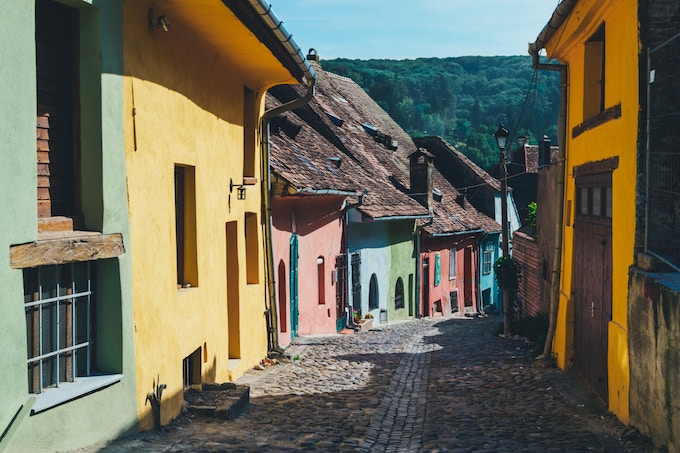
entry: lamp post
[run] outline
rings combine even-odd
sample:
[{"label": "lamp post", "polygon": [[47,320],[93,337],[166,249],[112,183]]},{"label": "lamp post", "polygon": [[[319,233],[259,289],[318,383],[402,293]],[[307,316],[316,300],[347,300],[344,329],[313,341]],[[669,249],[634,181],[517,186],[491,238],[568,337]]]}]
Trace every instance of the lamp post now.
[{"label": "lamp post", "polygon": [[[507,193],[507,164],[506,145],[509,134],[508,130],[504,128],[502,122],[498,129],[494,134],[500,153],[501,181],[501,226],[502,224],[501,239],[502,254],[504,258],[509,255],[508,220]],[[506,336],[510,334],[511,328],[511,307],[510,292],[504,287],[503,294],[504,330]]]}]

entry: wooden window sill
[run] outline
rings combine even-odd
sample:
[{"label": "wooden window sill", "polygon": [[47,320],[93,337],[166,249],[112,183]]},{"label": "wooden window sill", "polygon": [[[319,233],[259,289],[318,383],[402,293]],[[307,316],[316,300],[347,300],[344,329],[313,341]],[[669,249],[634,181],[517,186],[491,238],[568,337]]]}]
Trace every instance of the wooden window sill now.
[{"label": "wooden window sill", "polygon": [[19,269],[50,265],[54,265],[111,258],[119,256],[125,253],[123,239],[121,233],[105,234],[97,232],[66,230],[68,231],[49,231],[38,233],[38,241],[10,246],[10,266],[15,269]]}]

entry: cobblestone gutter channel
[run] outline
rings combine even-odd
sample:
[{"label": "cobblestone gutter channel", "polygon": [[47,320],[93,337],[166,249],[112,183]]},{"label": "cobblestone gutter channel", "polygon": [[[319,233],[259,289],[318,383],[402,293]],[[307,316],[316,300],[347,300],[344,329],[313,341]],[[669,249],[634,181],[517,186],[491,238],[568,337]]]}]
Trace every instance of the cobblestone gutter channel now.
[{"label": "cobblestone gutter channel", "polygon": [[[425,420],[425,410],[427,403],[427,386],[429,375],[430,352],[434,349],[432,344],[426,344],[421,336],[415,339],[404,354],[394,374],[392,381],[375,414],[367,431],[366,439],[361,445],[359,452],[384,451],[419,451],[422,446],[422,430]],[[434,334],[437,330],[429,330]]]}]

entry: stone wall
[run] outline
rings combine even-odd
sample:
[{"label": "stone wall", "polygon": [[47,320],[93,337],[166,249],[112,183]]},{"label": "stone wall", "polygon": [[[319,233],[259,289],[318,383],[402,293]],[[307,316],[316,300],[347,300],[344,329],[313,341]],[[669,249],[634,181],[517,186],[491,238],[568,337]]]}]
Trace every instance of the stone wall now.
[{"label": "stone wall", "polygon": [[630,372],[630,424],[652,439],[657,447],[665,446],[668,451],[680,451],[680,375],[678,371],[680,367],[680,275],[676,273],[648,273],[633,267],[630,272],[628,321],[629,329],[628,333]]}]

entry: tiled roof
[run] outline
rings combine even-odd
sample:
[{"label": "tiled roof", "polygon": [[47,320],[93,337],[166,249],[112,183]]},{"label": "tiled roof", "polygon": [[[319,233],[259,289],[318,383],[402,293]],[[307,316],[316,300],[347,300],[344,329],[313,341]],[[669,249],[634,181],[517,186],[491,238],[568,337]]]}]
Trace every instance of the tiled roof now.
[{"label": "tiled roof", "polygon": [[[500,190],[500,182],[441,137],[437,136],[432,136],[414,139],[416,144],[431,151],[443,151],[444,153],[437,152],[436,154],[438,159],[452,159],[456,168],[451,168],[453,177],[457,177],[458,181],[454,182],[455,186],[479,184],[485,184],[491,188],[498,191]],[[471,176],[458,175],[457,169],[469,174]]]},{"label": "tiled roof", "polygon": [[[366,191],[360,211],[371,219],[406,216],[429,216],[428,208],[416,200],[411,194],[409,172],[409,156],[418,149],[411,137],[360,87],[350,79],[326,72],[315,61],[311,63],[318,76],[315,95],[308,105],[285,114],[287,120],[271,123],[271,167],[273,172],[296,188],[327,189],[346,191]],[[439,201],[434,201],[435,220],[425,228],[428,232],[441,234],[477,229],[500,229],[495,221],[481,214],[468,204],[464,210],[455,200],[459,193],[446,179],[435,171],[434,184],[444,197]],[[279,86],[271,89],[267,99],[267,109],[303,95],[301,87]]]}]

